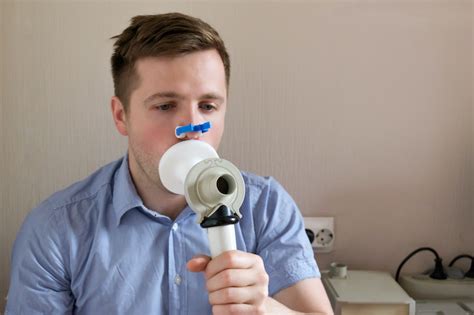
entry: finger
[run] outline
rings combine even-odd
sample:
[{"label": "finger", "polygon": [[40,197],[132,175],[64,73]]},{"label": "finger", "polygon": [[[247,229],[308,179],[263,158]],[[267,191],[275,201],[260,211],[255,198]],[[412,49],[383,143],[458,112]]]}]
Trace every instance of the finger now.
[{"label": "finger", "polygon": [[209,301],[211,305],[239,304],[255,304],[261,301],[265,298],[264,293],[257,287],[229,287],[209,293]]},{"label": "finger", "polygon": [[257,312],[257,307],[253,306],[254,305],[242,304],[231,304],[227,305],[214,305],[212,308],[212,314],[215,315],[242,314],[243,315],[248,314],[256,314]]},{"label": "finger", "polygon": [[203,255],[197,255],[187,262],[187,269],[192,272],[200,272],[205,270],[208,264],[211,259],[209,256]]},{"label": "finger", "polygon": [[[205,273],[206,279],[210,279],[218,273],[226,269],[247,269],[253,267],[257,263],[261,263],[261,258],[257,255],[236,250],[227,251],[216,257],[212,259],[207,266]],[[263,268],[263,262],[262,265]]]},{"label": "finger", "polygon": [[212,292],[228,287],[241,287],[250,286],[256,284],[260,278],[259,273],[256,269],[249,268],[251,269],[227,269],[220,272],[207,280],[206,284],[208,292]]}]

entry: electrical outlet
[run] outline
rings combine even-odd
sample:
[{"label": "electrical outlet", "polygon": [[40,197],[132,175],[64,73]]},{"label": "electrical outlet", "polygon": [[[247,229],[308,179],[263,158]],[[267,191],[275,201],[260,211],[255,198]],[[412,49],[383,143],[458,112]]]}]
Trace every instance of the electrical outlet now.
[{"label": "electrical outlet", "polygon": [[334,221],[334,217],[304,217],[304,223],[305,229],[309,230],[313,233],[314,239],[312,243],[312,246],[316,253],[327,253],[333,250],[335,238]]}]

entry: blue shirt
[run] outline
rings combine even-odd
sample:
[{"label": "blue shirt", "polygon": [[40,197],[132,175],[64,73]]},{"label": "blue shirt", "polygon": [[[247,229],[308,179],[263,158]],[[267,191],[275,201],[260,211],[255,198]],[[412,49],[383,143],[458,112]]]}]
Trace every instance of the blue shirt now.
[{"label": "blue shirt", "polygon": [[[187,261],[197,254],[209,254],[207,232],[196,223],[196,214],[187,206],[174,221],[168,217],[147,209],[138,195],[129,173],[127,156],[103,167],[87,178],[53,195],[30,212],[17,235],[12,254],[11,280],[5,314],[212,314],[203,274],[190,272],[186,268]],[[262,257],[269,277],[269,294],[273,295],[303,279],[320,276],[308,239],[304,231],[301,215],[295,203],[287,193],[274,179],[243,173],[246,189],[246,195],[241,210],[243,217],[235,227],[238,250],[255,253]]]}]

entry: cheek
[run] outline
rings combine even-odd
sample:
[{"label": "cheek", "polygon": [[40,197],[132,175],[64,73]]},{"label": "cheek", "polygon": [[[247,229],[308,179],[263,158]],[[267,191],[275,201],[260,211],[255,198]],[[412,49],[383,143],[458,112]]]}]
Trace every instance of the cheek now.
[{"label": "cheek", "polygon": [[178,141],[174,135],[174,129],[167,126],[160,125],[156,124],[152,124],[148,125],[142,124],[139,128],[134,135],[135,141],[139,143],[144,150],[148,151],[154,155],[158,155],[160,156],[171,146]]},{"label": "cheek", "polygon": [[215,135],[216,138],[219,139],[221,138],[223,133],[224,127],[223,125],[218,125],[220,126],[216,126]]},{"label": "cheek", "polygon": [[220,124],[213,127],[213,130],[214,128],[212,135],[211,135],[209,140],[212,142],[213,146],[217,147],[220,143],[223,133],[224,129],[224,125],[222,124]]}]

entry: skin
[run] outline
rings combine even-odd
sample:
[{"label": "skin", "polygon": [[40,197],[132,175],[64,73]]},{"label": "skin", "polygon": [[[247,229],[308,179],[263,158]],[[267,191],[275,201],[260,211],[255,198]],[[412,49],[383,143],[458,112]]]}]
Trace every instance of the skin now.
[{"label": "skin", "polygon": [[[111,100],[111,110],[118,133],[128,137],[128,152],[130,173],[136,188],[146,207],[169,217],[174,220],[186,206],[185,197],[168,192],[161,183],[157,167],[162,156],[167,149],[178,142],[193,139],[207,142],[217,150],[223,135],[227,102],[227,90],[224,67],[219,54],[214,50],[207,50],[179,56],[144,58],[137,61],[135,66],[140,80],[138,87],[131,93],[129,107],[126,111],[120,100],[114,96]],[[192,272],[204,272],[210,301],[215,315],[222,314],[303,314],[333,314],[320,279],[307,279],[281,291],[272,298],[268,296],[268,277],[261,258],[255,254],[238,251],[228,251],[211,260],[208,256],[196,256],[188,262],[187,267]],[[212,128],[205,134],[190,133],[183,139],[176,139],[175,130],[177,125],[198,124],[211,120]]]}]

